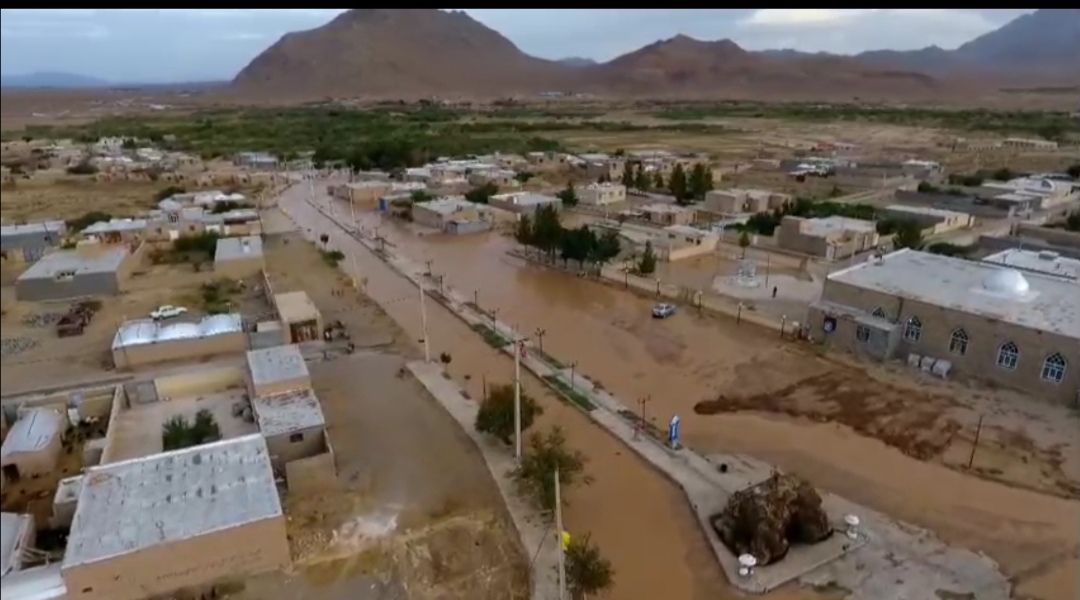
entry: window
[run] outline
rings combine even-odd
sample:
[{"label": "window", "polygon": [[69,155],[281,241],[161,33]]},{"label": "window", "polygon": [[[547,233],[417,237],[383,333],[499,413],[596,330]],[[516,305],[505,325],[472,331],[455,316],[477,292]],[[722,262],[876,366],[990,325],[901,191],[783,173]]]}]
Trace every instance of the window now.
[{"label": "window", "polygon": [[1060,383],[1063,381],[1067,365],[1065,358],[1059,353],[1055,353],[1045,358],[1041,372],[1041,378],[1046,381],[1053,383]]},{"label": "window", "polygon": [[862,325],[858,325],[856,329],[856,339],[861,342],[867,342],[870,337],[870,329],[867,327]]},{"label": "window", "polygon": [[949,348],[949,351],[954,354],[962,356],[965,355],[967,350],[969,339],[968,335],[964,329],[958,328],[952,332]]},{"label": "window", "polygon": [[912,316],[907,321],[904,331],[904,339],[911,341],[918,341],[921,337],[921,333],[922,325],[920,320],[916,317]]},{"label": "window", "polygon": [[1019,350],[1016,344],[1010,341],[1002,345],[999,349],[997,360],[997,365],[1002,368],[1010,370],[1014,370],[1017,366],[1019,355]]},{"label": "window", "polygon": [[872,316],[880,318],[886,318],[886,316],[885,312],[883,308],[879,306],[880,307],[876,307],[872,313]]},{"label": "window", "polygon": [[295,443],[303,441],[304,437],[302,432],[297,432],[299,433],[294,433],[290,435],[289,440],[291,443]]}]

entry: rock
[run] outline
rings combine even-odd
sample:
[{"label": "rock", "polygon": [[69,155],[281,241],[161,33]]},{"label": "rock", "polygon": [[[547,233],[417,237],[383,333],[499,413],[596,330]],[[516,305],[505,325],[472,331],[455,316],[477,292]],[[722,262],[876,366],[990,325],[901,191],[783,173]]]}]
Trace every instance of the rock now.
[{"label": "rock", "polygon": [[821,498],[810,484],[792,475],[776,474],[758,485],[735,493],[721,513],[712,517],[712,525],[723,542],[737,555],[747,553],[752,554],[761,566],[780,560],[787,553],[790,543],[815,543],[828,537],[832,532],[827,516],[821,506]]}]

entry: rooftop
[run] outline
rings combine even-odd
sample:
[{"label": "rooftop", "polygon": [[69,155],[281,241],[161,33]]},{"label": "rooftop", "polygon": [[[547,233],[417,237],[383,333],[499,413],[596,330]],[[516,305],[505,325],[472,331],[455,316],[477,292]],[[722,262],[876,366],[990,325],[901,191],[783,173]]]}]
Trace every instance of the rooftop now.
[{"label": "rooftop", "polygon": [[681,213],[692,212],[694,209],[673,204],[657,203],[644,205],[639,207],[639,210],[644,212],[661,213]]},{"label": "rooftop", "polygon": [[1033,329],[1080,339],[1080,289],[1075,282],[1056,277],[1036,273],[1022,274],[1015,269],[987,263],[904,249],[887,255],[879,263],[873,260],[838,271],[828,276],[829,280],[843,283],[933,305],[962,311]]},{"label": "rooftop", "polygon": [[297,323],[318,319],[319,311],[304,290],[275,294],[274,301],[280,318],[287,323]]},{"label": "rooftop", "polygon": [[236,313],[205,316],[199,323],[183,322],[160,322],[149,319],[143,319],[127,321],[121,324],[114,337],[112,349],[128,348],[143,345],[169,342],[179,340],[196,339],[243,331],[241,315]]},{"label": "rooftop", "polygon": [[0,235],[5,236],[11,236],[31,234],[47,232],[62,233],[66,231],[66,225],[64,221],[57,220],[49,221],[21,224],[0,226]]},{"label": "rooftop", "polygon": [[291,344],[262,349],[247,351],[247,361],[252,380],[255,385],[262,385],[305,377],[309,377],[309,372],[298,345]]},{"label": "rooftop", "polygon": [[457,212],[477,208],[477,205],[464,199],[462,196],[445,196],[426,202],[419,204],[422,208],[447,216]]},{"label": "rooftop", "polygon": [[[1010,248],[988,256],[984,257],[983,261],[1012,267],[1022,270],[1054,275],[1074,280],[1080,279],[1080,260],[1074,258],[1062,257],[1059,253],[1047,250],[1039,251],[1026,250],[1017,248]],[[1080,294],[1079,289],[1076,294]]]},{"label": "rooftop", "polygon": [[251,258],[261,258],[263,254],[262,247],[262,240],[260,236],[231,237],[221,238],[217,240],[214,259],[215,263],[223,262],[233,260],[241,260]]},{"label": "rooftop", "polygon": [[47,408],[36,408],[27,412],[12,425],[0,448],[0,455],[4,458],[17,454],[36,452],[48,446],[54,438],[63,433],[65,426],[65,416],[55,409]]},{"label": "rooftop", "polygon": [[278,394],[257,397],[252,400],[252,405],[261,433],[266,436],[283,434],[306,429],[326,426],[320,403],[313,390],[307,388],[300,390],[294,390]]},{"label": "rooftop", "polygon": [[88,235],[105,233],[144,230],[147,226],[147,221],[144,219],[136,219],[126,218],[124,219],[112,219],[108,221],[101,221],[94,223],[87,227],[82,231],[83,235]]},{"label": "rooftop", "polygon": [[518,206],[543,205],[561,202],[556,197],[532,192],[513,192],[515,193],[497,194],[491,197],[494,199],[499,200]]},{"label": "rooftop", "polygon": [[876,231],[876,223],[869,221],[837,216],[829,216],[831,217],[803,219],[802,232],[812,235],[819,236],[824,236],[836,232],[850,231],[870,233]]},{"label": "rooftop", "polygon": [[894,204],[886,206],[886,210],[907,213],[929,215],[946,218],[965,217],[967,213],[923,206],[915,206]]},{"label": "rooftop", "polygon": [[85,475],[63,562],[64,569],[138,551],[154,546],[182,540],[283,515],[264,438],[256,433],[246,436],[89,468]]},{"label": "rooftop", "polygon": [[[22,538],[27,527],[33,528],[33,516],[29,514],[17,514],[3,511],[0,515],[0,576],[6,575],[16,566],[14,563],[20,559],[19,555],[22,548],[16,548]],[[5,597],[7,592],[5,579]]]}]

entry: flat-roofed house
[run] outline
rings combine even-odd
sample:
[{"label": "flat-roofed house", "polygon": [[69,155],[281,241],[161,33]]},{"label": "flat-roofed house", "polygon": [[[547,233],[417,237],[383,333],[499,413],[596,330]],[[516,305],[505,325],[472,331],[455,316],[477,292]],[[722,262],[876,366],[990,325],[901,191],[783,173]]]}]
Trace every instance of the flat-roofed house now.
[{"label": "flat-roofed house", "polygon": [[38,407],[26,411],[12,426],[0,448],[0,467],[3,473],[3,480],[10,483],[25,478],[51,474],[57,467],[62,449],[62,437],[68,426],[67,417],[55,408]]},{"label": "flat-roofed house", "polygon": [[274,295],[274,301],[284,332],[284,343],[298,343],[317,340],[321,339],[322,325],[321,315],[314,303],[303,290],[283,293]]},{"label": "flat-roofed house", "polygon": [[122,292],[131,272],[137,264],[137,257],[122,246],[101,247],[97,244],[88,244],[72,250],[62,250],[46,254],[17,278],[15,286],[17,299],[24,301],[60,300],[83,297],[116,295]]},{"label": "flat-roofed house", "polygon": [[265,440],[258,433],[244,436],[89,468],[84,475],[61,569],[69,600],[136,600],[175,594],[182,590],[194,595],[208,592],[211,585],[235,581],[257,573],[285,568],[291,563],[283,513]]},{"label": "flat-roofed house", "polygon": [[265,266],[262,247],[262,240],[259,235],[250,236],[221,238],[217,240],[214,259],[214,271],[228,277],[239,279],[259,273]]},{"label": "flat-roofed house", "polygon": [[253,397],[277,394],[311,388],[310,374],[298,346],[293,344],[248,351],[247,356],[249,393]]},{"label": "flat-roofed house", "polygon": [[119,369],[160,362],[200,359],[212,356],[244,352],[247,347],[247,337],[243,329],[241,315],[237,313],[204,316],[199,322],[171,321],[167,322],[144,319],[126,321],[119,326],[112,343],[113,364]]},{"label": "flat-roofed house", "polygon": [[831,260],[843,258],[877,247],[880,239],[875,222],[836,216],[821,218],[805,218],[788,215],[783,217],[776,233],[777,244],[780,248],[822,257]]},{"label": "flat-roofed house", "polygon": [[6,225],[0,226],[0,250],[3,254],[5,259],[32,263],[39,259],[48,251],[60,245],[67,229],[65,222],[56,220],[14,225]]}]

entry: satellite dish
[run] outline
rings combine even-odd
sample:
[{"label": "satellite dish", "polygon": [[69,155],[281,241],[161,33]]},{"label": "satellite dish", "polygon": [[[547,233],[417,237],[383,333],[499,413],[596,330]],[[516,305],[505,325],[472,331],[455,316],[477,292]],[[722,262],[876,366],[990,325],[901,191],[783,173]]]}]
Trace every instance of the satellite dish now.
[{"label": "satellite dish", "polygon": [[756,566],[757,562],[756,557],[751,554],[746,553],[742,554],[738,558],[739,564],[743,567],[750,569]]}]

